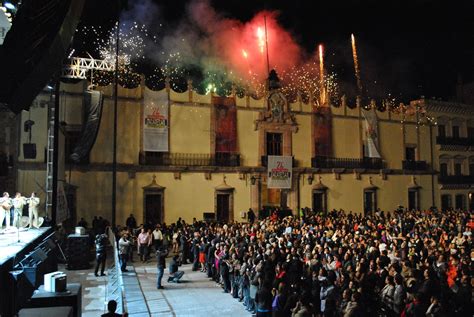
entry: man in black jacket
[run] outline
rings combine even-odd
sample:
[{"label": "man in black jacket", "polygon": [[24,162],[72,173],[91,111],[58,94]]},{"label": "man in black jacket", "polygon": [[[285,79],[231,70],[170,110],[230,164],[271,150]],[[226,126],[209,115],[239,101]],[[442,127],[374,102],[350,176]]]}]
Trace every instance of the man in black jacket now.
[{"label": "man in black jacket", "polygon": [[157,251],[156,255],[157,257],[157,289],[164,289],[164,288],[161,284],[162,278],[164,274],[164,270],[166,267],[166,261],[167,251],[161,248]]},{"label": "man in black jacket", "polygon": [[95,277],[99,276],[98,273],[99,267],[101,264],[101,276],[105,276],[104,270],[105,272],[106,254],[106,249],[108,238],[106,234],[105,234],[103,230],[102,233],[98,234],[97,235],[95,239],[96,255],[96,256]]}]

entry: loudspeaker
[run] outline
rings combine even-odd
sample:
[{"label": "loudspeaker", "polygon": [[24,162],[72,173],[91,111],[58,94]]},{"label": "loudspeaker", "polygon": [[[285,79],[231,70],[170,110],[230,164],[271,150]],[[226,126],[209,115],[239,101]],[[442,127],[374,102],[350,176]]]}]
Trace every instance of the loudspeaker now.
[{"label": "loudspeaker", "polygon": [[68,236],[67,251],[67,269],[70,270],[87,269],[90,267],[89,262],[89,235],[79,235],[71,234]]},{"label": "loudspeaker", "polygon": [[36,148],[36,144],[34,143],[24,143],[23,146],[24,159],[35,159],[37,154]]}]

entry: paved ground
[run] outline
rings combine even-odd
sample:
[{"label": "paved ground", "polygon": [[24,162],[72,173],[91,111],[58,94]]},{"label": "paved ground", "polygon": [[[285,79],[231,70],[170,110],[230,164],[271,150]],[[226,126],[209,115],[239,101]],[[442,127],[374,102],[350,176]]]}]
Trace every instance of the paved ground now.
[{"label": "paved ground", "polygon": [[198,271],[194,273],[191,269],[191,265],[183,265],[178,269],[185,272],[180,284],[171,283],[167,283],[168,272],[167,268],[161,284],[166,288],[163,290],[156,290],[156,261],[153,261],[145,264],[139,263],[134,263],[136,272],[152,316],[204,316],[208,317],[219,316],[233,317],[242,316],[251,316],[240,302],[232,297],[228,294],[223,292],[222,288],[218,286],[207,278],[205,274]]},{"label": "paved ground", "polygon": [[[167,283],[168,270],[166,269],[163,281],[164,290],[156,290],[156,260],[152,260],[146,264],[134,262],[136,274],[129,265],[130,272],[123,275],[128,298],[132,298],[129,303],[129,312],[132,317],[150,316],[143,311],[149,310],[152,317],[171,316],[183,317],[188,316],[202,316],[209,317],[218,316],[235,317],[240,316],[247,317],[251,316],[240,302],[222,291],[216,284],[208,279],[204,273],[191,271],[191,265],[184,265],[179,268],[185,272],[181,284]],[[64,267],[60,266],[59,270],[65,270],[68,276],[68,282],[82,282],[82,317],[97,317],[104,313],[107,295],[107,277],[94,277],[92,265],[90,270],[83,270],[67,271]],[[135,276],[138,275],[138,285],[137,285]]]}]

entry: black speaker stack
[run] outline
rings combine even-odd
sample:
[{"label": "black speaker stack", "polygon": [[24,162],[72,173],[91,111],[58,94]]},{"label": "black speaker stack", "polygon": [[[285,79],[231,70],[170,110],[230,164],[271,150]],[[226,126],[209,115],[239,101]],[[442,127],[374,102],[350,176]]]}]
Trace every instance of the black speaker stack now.
[{"label": "black speaker stack", "polygon": [[89,259],[89,235],[83,235],[71,234],[68,236],[67,249],[67,270],[75,270],[88,269],[90,268]]}]

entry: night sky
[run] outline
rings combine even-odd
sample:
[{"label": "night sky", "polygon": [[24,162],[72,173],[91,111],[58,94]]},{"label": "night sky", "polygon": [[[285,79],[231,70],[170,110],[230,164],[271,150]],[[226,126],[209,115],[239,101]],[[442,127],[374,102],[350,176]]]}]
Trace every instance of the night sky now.
[{"label": "night sky", "polygon": [[[459,77],[466,83],[474,80],[474,1],[452,1],[406,0],[395,1],[357,0],[306,1],[300,0],[254,0],[250,1],[236,0],[215,0],[210,2],[217,12],[225,17],[248,21],[258,12],[265,9],[279,12],[278,21],[309,54],[314,51],[317,44],[324,43],[326,48],[328,62],[339,75],[341,80],[350,81],[353,76],[353,68],[350,46],[350,34],[354,33],[357,38],[362,77],[366,87],[373,90],[380,89],[396,93],[403,99],[418,98],[422,95],[428,98],[439,97],[449,101],[455,93],[456,83]],[[157,24],[162,24],[159,33],[176,27],[184,17],[189,0],[129,0],[125,10],[133,11],[138,4],[153,3],[148,13],[154,15],[152,19],[148,16],[149,31],[158,30]],[[116,0],[88,0],[81,23],[95,25],[108,25],[117,17]],[[370,86],[375,82],[379,82],[377,86]],[[137,17],[137,22],[141,22],[141,17]]]}]

